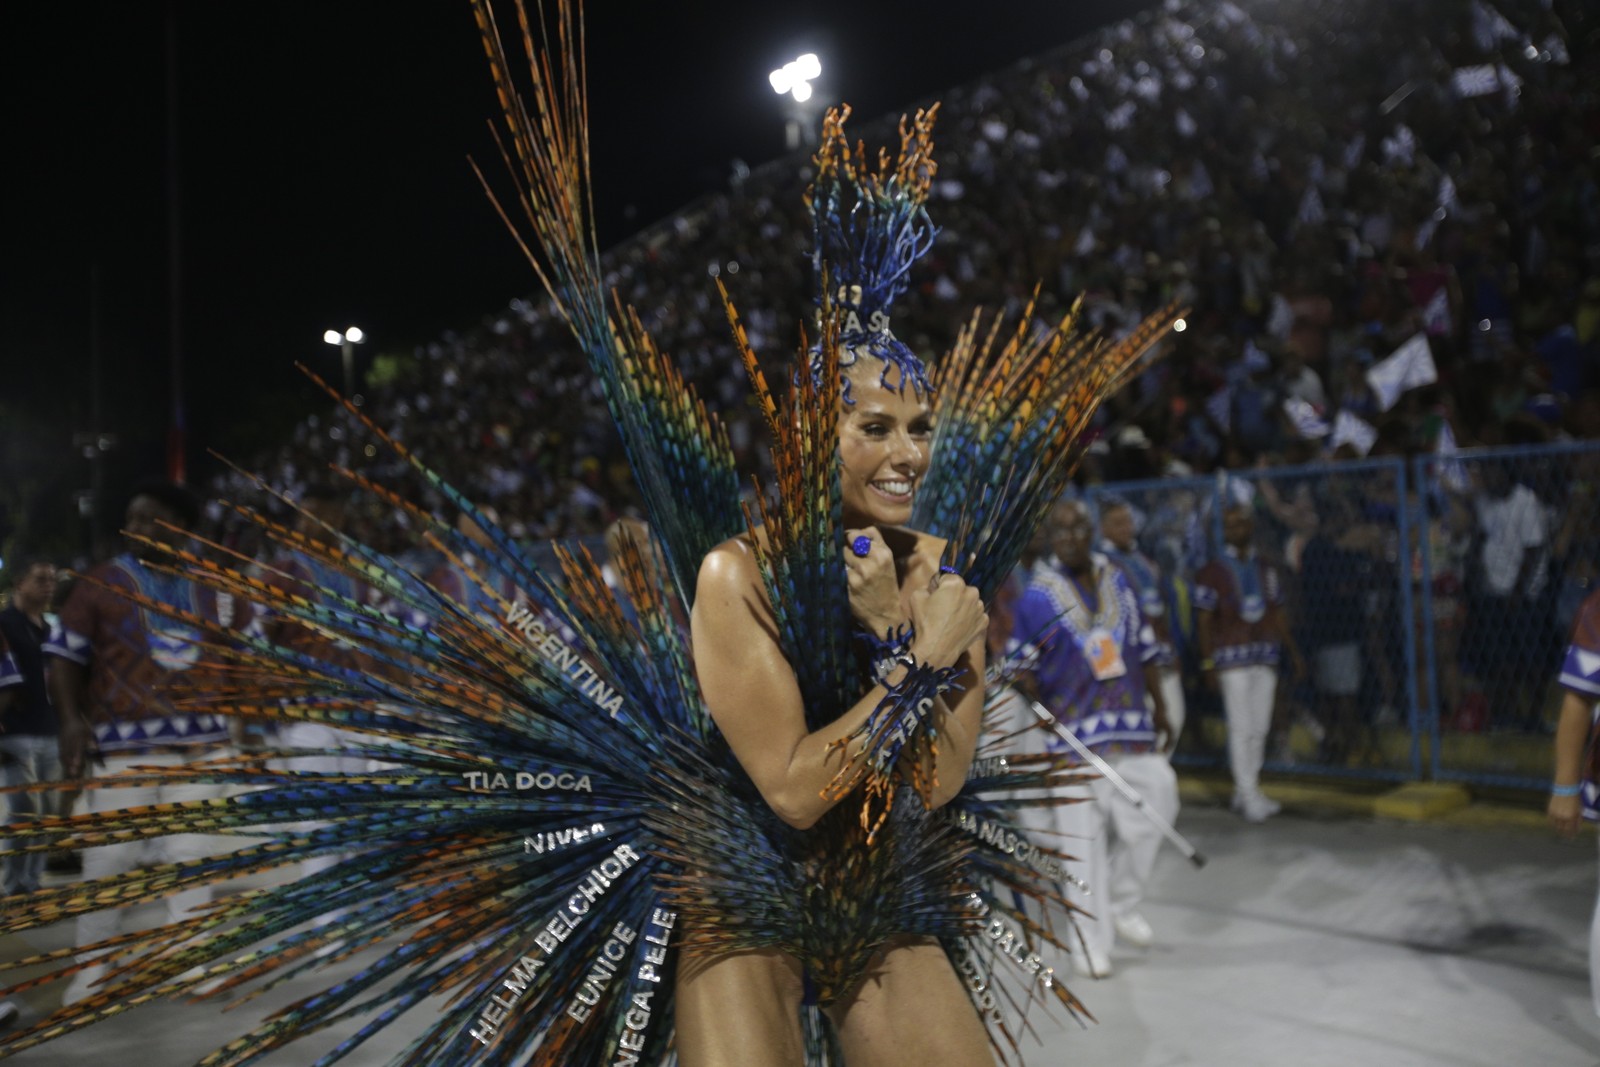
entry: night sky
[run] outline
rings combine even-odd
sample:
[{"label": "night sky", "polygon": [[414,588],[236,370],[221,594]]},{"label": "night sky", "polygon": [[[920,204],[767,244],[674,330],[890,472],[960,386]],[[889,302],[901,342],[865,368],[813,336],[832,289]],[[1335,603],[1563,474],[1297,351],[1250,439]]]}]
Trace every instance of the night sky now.
[{"label": "night sky", "polygon": [[[96,270],[107,426],[120,435],[115,480],[160,470],[168,417],[169,324],[166,99],[169,17],[177,33],[182,343],[191,475],[204,474],[203,449],[214,446],[247,461],[317,401],[292,365],[298,359],[337,375],[337,350],[320,341],[324,329],[358,323],[371,337],[362,355],[405,350],[451,329],[464,330],[534,287],[534,279],[478,187],[465,158],[473,153],[495,178],[500,167],[485,124],[496,106],[467,0],[422,3],[364,0],[261,4],[127,0],[116,3],[9,3],[0,17],[6,187],[0,256],[0,412],[22,410],[65,450],[74,431],[88,429],[91,273]],[[726,182],[734,156],[754,166],[782,154],[782,112],[765,73],[803,50],[822,55],[821,97],[850,100],[861,118],[887,114],[1151,4],[1012,0],[990,5],[929,0],[914,4],[804,2],[785,5],[710,0],[697,4],[592,2],[588,16],[595,173],[602,242],[608,244]]]}]

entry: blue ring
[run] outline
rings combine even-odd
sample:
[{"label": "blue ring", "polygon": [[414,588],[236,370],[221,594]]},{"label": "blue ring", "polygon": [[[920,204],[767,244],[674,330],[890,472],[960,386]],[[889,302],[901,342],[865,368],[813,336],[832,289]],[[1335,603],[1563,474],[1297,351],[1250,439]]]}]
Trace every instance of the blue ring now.
[{"label": "blue ring", "polygon": [[853,539],[850,546],[852,552],[859,558],[865,558],[869,555],[872,545],[872,539],[866,535],[860,535]]},{"label": "blue ring", "polygon": [[955,568],[945,565],[940,565],[940,574],[958,574],[959,572]]}]

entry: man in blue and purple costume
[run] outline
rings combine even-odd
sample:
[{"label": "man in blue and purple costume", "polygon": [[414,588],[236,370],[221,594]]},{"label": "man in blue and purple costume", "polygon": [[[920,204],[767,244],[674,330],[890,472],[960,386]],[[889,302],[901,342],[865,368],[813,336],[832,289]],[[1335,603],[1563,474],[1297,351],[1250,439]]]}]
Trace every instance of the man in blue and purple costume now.
[{"label": "man in blue and purple costume", "polygon": [[[173,685],[209,676],[202,645],[217,638],[192,623],[201,619],[222,629],[243,631],[252,626],[252,605],[195,584],[168,569],[174,551],[184,548],[201,512],[199,500],[182,485],[149,480],[134,489],[123,525],[132,537],[127,552],[89,571],[68,597],[42,649],[50,695],[60,719],[59,750],[62,769],[68,781],[85,777],[94,761],[106,776],[83,793],[80,805],[88,812],[220,798],[226,787],[211,783],[149,785],[117,782],[114,775],[142,766],[184,766],[220,755],[232,740],[228,718],[175,705]],[[84,850],[84,880],[126,873],[150,859],[183,863],[215,852],[217,840],[200,834],[177,834],[149,841],[120,840]],[[77,916],[77,947],[96,945],[121,933],[123,908],[109,907]],[[168,922],[183,922],[211,899],[213,886],[204,885],[171,894],[165,899]],[[67,1006],[90,995],[109,967],[90,954],[79,954],[85,965],[64,993]],[[188,616],[188,620],[143,606],[134,595]],[[195,699],[193,681],[186,696]]]},{"label": "man in blue and purple costume", "polygon": [[[1093,528],[1086,510],[1077,502],[1062,502],[1049,517],[1053,559],[1038,566],[1016,609],[1012,642],[1019,688],[1044,706],[1089,749],[1112,765],[1155,813],[1170,823],[1177,817],[1177,780],[1161,749],[1169,734],[1156,671],[1157,642],[1141,615],[1136,595],[1120,569],[1092,551]],[[1048,813],[1056,845],[1083,858],[1067,864],[1068,872],[1088,886],[1086,896],[1078,886],[1067,891],[1093,918],[1080,924],[1084,951],[1074,953],[1075,966],[1085,976],[1106,977],[1112,973],[1110,953],[1116,939],[1140,948],[1152,943],[1155,933],[1139,910],[1162,838],[1156,826],[1104,778],[1074,790],[1088,802],[1057,806]],[[1053,729],[1043,732],[1052,753],[1072,751]]]}]

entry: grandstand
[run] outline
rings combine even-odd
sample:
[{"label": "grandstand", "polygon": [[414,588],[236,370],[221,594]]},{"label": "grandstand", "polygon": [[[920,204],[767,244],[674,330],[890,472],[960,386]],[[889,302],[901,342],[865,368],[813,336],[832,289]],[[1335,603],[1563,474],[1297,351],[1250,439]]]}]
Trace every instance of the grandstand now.
[{"label": "grandstand", "polygon": [[[1174,491],[1193,506],[1160,529],[1184,528],[1165,558],[1180,583],[1199,557],[1218,498],[1242,485],[1265,518],[1262,549],[1290,563],[1331,513],[1367,532],[1360,620],[1367,634],[1364,704],[1373,732],[1364,754],[1328,756],[1317,735],[1314,692],[1291,696],[1279,753],[1286,764],[1402,777],[1452,774],[1517,784],[1538,778],[1547,710],[1542,693],[1566,604],[1596,573],[1594,492],[1600,421],[1600,202],[1594,13],[1576,0],[1426,0],[1404,5],[1375,0],[1173,0],[1156,9],[942,95],[934,219],[944,230],[897,317],[896,331],[921,352],[940,352],[976,304],[1015,312],[1039,281],[1047,311],[1084,292],[1088,321],[1113,335],[1173,298],[1196,310],[1163,359],[1103,411],[1078,480],[1092,499],[1113,491],[1147,500],[1149,516],[1168,514]],[[528,541],[595,535],[632,500],[626,464],[580,356],[542,300],[527,299],[381,368],[365,389],[365,412]],[[715,298],[714,275],[728,283],[758,351],[780,358],[794,342],[811,293],[803,211],[804,159],[786,158],[758,170],[736,188],[695,202],[608,253],[609,279],[729,425],[742,464],[761,469],[760,435]],[[1482,544],[1483,483],[1501,470],[1536,495],[1544,535],[1539,584],[1517,594],[1523,625],[1507,631],[1473,562]],[[258,469],[291,497],[330,462],[361,468],[435,508],[444,506],[337,410],[310,415]],[[1388,357],[1420,335],[1431,371],[1393,398],[1380,377]],[[352,532],[399,554],[411,548],[396,516],[368,511]],[[1474,743],[1488,729],[1528,736],[1527,752]],[[855,125],[870,144],[889,140],[897,115]],[[1317,603],[1304,601],[1297,624],[1305,641],[1320,634]],[[248,484],[225,476],[216,494],[250,499]],[[1209,759],[1204,730],[1188,754]]]}]

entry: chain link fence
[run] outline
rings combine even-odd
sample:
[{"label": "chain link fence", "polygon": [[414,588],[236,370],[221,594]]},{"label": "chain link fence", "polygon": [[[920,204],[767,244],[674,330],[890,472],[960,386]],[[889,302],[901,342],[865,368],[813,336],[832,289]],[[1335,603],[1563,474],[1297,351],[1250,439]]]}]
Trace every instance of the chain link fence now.
[{"label": "chain link fence", "polygon": [[1188,712],[1175,759],[1188,764],[1225,765],[1226,735],[1220,702],[1199,671],[1194,601],[1195,574],[1224,551],[1223,514],[1235,506],[1253,518],[1252,551],[1274,574],[1289,641],[1281,660],[1268,769],[1396,780],[1428,777],[1541,789],[1548,780],[1550,739],[1560,698],[1554,680],[1577,607],[1600,577],[1600,445],[1590,443],[1461,452],[1452,455],[1227,472],[1212,477],[1092,486],[1083,495],[1104,532],[1118,532],[1106,517],[1127,506],[1137,548],[1154,572],[1164,624],[1174,646]]},{"label": "chain link fence", "polygon": [[1516,449],[1475,450],[1448,457],[1423,457],[1413,464],[1420,487],[1423,536],[1415,565],[1425,639],[1426,703],[1432,728],[1432,773],[1438,777],[1541,789],[1549,778],[1550,742],[1561,699],[1555,680],[1577,610],[1600,574],[1600,446],[1584,443]]}]

